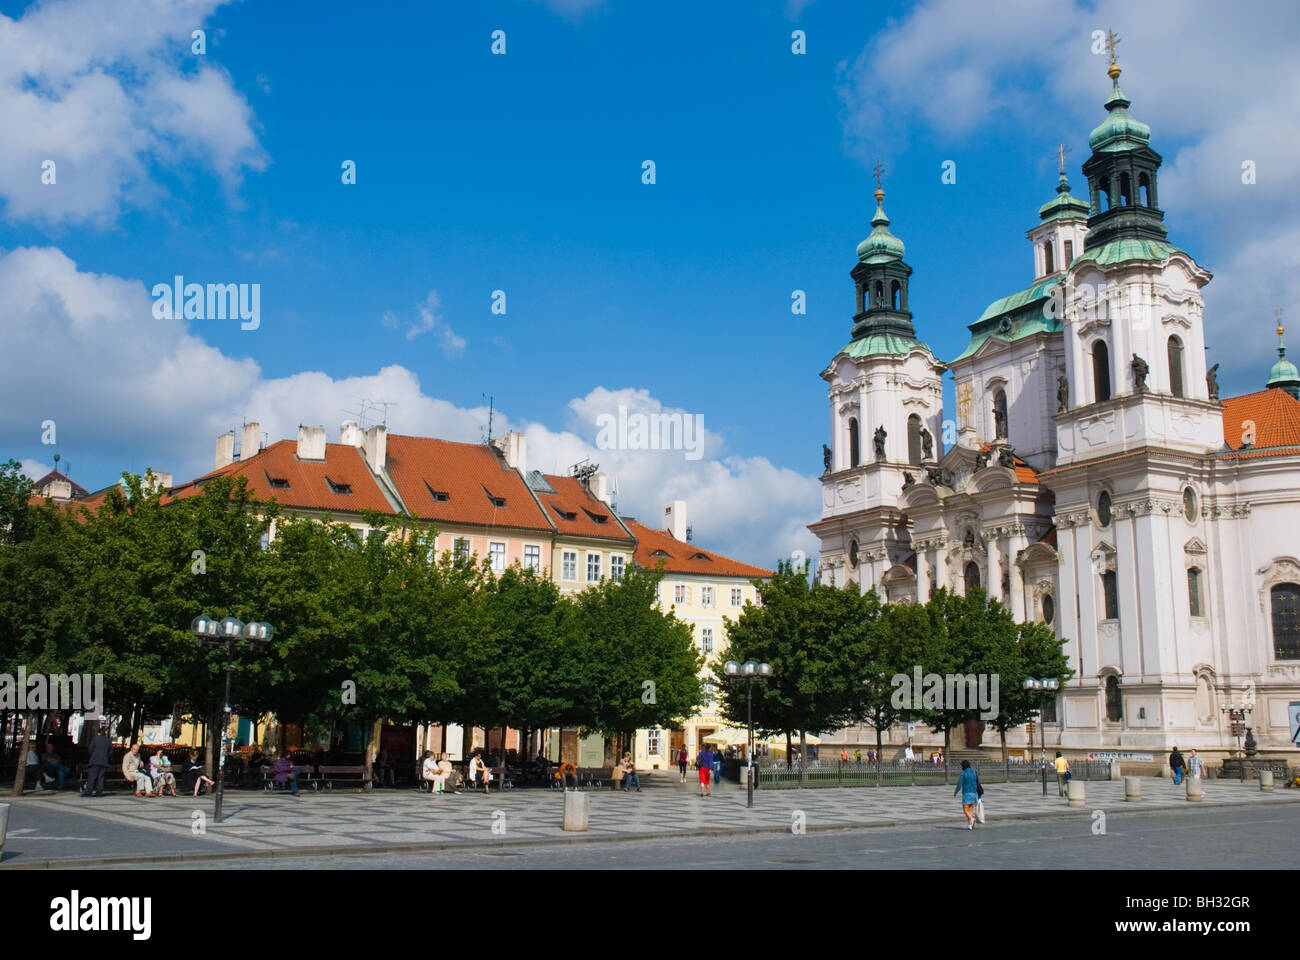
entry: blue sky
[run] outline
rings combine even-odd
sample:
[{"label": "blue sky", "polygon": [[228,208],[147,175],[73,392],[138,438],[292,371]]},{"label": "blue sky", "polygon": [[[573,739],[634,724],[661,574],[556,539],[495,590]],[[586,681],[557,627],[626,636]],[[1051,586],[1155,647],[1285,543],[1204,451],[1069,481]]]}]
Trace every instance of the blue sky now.
[{"label": "blue sky", "polygon": [[[941,358],[956,356],[985,305],[1033,281],[1027,230],[1056,185],[1055,143],[1065,141],[1074,193],[1082,196],[1088,132],[1104,115],[1105,59],[1090,52],[1093,27],[1118,30],[1124,88],[1166,162],[1160,190],[1171,238],[1217,275],[1207,292],[1207,332],[1225,396],[1259,389],[1273,360],[1272,306],[1295,304],[1295,108],[1296,12],[1283,4],[1234,19],[1208,4],[1183,4],[1156,15],[1119,6],[1008,0],[994,16],[956,4],[551,2],[335,4],[63,0],[42,5],[0,3],[18,29],[0,42],[0,121],[11,126],[0,141],[0,293],[13,293],[3,371],[9,392],[0,426],[5,452],[37,469],[52,462],[38,425],[52,417],[74,479],[93,489],[148,465],[187,476],[209,467],[215,434],[255,418],[278,440],[304,422],[336,427],[364,398],[390,401],[389,429],[477,441],[491,394],[501,425],[528,428],[532,466],[563,469],[592,450],[595,416],[622,403],[702,414],[711,444],[699,464],[660,453],[595,452],[621,479],[625,511],[652,517],[663,499],[687,498],[701,543],[764,564],[810,541],[827,419],[821,370],[850,336],[854,248],[870,229],[873,160],[885,163],[886,208],[914,270],[910,299],[918,331]],[[141,292],[178,274],[193,282],[261,283],[261,328],[217,319],[158,325],[140,314]],[[1243,190],[1236,158],[1259,156],[1262,184]],[[39,186],[40,159],[57,157],[59,184]],[[190,28],[206,30],[206,55],[191,54]],[[791,315],[794,289],[807,291],[808,315]],[[792,30],[807,32],[807,55],[791,54]],[[506,31],[507,55],[490,54],[494,29]],[[340,183],[342,161],[356,161],[357,184]],[[957,162],[957,184],[940,183],[943,161]],[[508,298],[504,317],[489,310],[496,289]],[[641,183],[643,160],[656,163],[656,184]],[[1199,49],[1224,72],[1209,78]]]}]

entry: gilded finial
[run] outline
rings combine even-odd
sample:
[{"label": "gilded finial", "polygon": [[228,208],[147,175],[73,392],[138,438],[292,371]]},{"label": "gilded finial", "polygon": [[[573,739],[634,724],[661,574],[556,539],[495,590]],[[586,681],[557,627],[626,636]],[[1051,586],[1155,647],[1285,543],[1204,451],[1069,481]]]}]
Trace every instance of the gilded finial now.
[{"label": "gilded finial", "polygon": [[1109,67],[1107,72],[1113,81],[1121,74],[1121,70],[1116,61],[1115,47],[1120,41],[1120,37],[1112,31],[1108,29],[1107,34],[1106,45],[1109,55]]},{"label": "gilded finial", "polygon": [[882,187],[882,177],[884,169],[881,163],[877,161],[874,166],[874,176],[876,184],[875,198],[879,204],[883,199],[884,193]]},{"label": "gilded finial", "polygon": [[1277,321],[1276,332],[1280,339],[1285,332],[1282,320],[1282,307],[1277,307],[1275,313],[1276,313]]}]

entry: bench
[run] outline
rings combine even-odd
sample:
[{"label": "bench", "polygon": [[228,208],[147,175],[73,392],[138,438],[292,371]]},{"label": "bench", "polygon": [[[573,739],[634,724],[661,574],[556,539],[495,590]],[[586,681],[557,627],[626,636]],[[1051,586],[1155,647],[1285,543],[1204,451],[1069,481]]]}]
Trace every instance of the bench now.
[{"label": "bench", "polygon": [[335,783],[341,783],[353,786],[359,789],[364,787],[367,782],[364,765],[322,765],[318,768],[320,777],[310,780],[313,789],[324,789],[331,792]]},{"label": "bench", "polygon": [[[291,772],[295,777],[300,787],[310,786],[314,790],[318,790],[320,778],[316,777],[310,767],[295,766]],[[276,781],[273,767],[262,767],[264,791],[270,792],[289,789],[288,779],[282,783]]]}]

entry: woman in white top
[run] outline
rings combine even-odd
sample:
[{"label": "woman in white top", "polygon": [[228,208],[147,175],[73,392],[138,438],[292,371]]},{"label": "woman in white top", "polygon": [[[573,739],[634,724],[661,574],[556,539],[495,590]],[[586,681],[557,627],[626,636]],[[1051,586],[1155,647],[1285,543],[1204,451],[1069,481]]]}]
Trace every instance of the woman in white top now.
[{"label": "woman in white top", "polygon": [[151,756],[149,761],[150,773],[156,794],[162,797],[165,789],[169,788],[173,797],[177,796],[174,776],[171,770],[171,765],[163,753],[159,752]]},{"label": "woman in white top", "polygon": [[470,776],[471,784],[481,776],[484,787],[485,793],[490,792],[490,773],[483,761],[481,754],[476,752],[473,756],[470,762]]},{"label": "woman in white top", "polygon": [[438,767],[431,752],[426,751],[423,757],[421,769],[421,780],[431,783],[431,791],[434,793],[440,792],[437,780]]}]

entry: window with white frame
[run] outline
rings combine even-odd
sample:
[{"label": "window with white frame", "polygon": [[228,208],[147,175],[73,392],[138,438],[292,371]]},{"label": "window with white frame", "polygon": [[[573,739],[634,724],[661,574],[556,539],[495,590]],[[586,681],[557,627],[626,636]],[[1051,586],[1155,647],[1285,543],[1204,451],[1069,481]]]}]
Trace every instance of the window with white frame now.
[{"label": "window with white frame", "polygon": [[647,730],[647,753],[652,756],[658,756],[661,752],[662,732],[660,729],[652,728]]},{"label": "window with white frame", "polygon": [[601,577],[601,571],[602,561],[601,554],[588,552],[587,555],[587,582],[598,582]]},{"label": "window with white frame", "polygon": [[674,585],[674,604],[683,604],[687,603],[688,594],[686,585],[678,583]]},{"label": "window with white frame", "polygon": [[270,536],[269,531],[263,531],[260,537],[260,546],[263,551],[267,551],[269,548]]},{"label": "window with white frame", "polygon": [[623,577],[625,569],[625,558],[621,555],[615,555],[611,557],[610,566],[610,575],[613,580],[620,581]]},{"label": "window with white frame", "polygon": [[577,579],[577,552],[565,550],[562,555],[562,579],[571,581]]},{"label": "window with white frame", "polygon": [[700,604],[704,607],[714,607],[714,586],[702,586],[701,591]]},{"label": "window with white frame", "polygon": [[743,602],[743,596],[741,587],[731,587],[730,596],[731,607],[741,607]]},{"label": "window with white frame", "polygon": [[463,564],[469,562],[470,556],[470,544],[467,538],[458,538],[454,541],[453,550],[454,561],[458,564]]},{"label": "window with white frame", "polygon": [[713,627],[705,627],[701,629],[701,640],[703,652],[708,655],[713,652]]},{"label": "window with white frame", "polygon": [[489,553],[492,571],[498,573],[503,572],[505,568],[505,564],[506,544],[499,542],[491,542],[489,545]]},{"label": "window with white frame", "polygon": [[536,570],[540,570],[540,547],[537,545],[525,545],[524,550],[524,554],[523,565],[525,569]]}]

